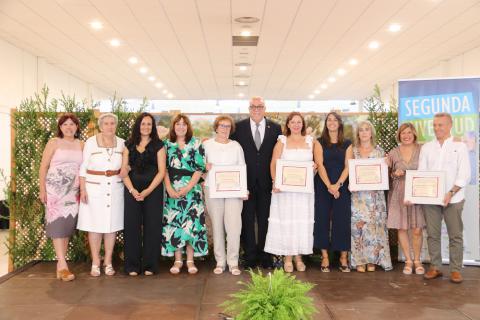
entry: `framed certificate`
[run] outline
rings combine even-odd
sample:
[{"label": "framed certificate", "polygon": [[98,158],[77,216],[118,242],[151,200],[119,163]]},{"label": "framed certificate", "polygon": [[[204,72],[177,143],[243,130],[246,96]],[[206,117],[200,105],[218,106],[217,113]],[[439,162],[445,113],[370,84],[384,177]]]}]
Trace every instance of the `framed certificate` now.
[{"label": "framed certificate", "polygon": [[276,168],[275,187],[282,191],[306,193],[313,193],[313,161],[291,161],[278,159],[276,163]]},{"label": "framed certificate", "polygon": [[209,194],[210,198],[240,198],[248,196],[246,170],[246,165],[234,165],[230,166],[218,165],[213,165],[208,174],[208,178]]},{"label": "framed certificate", "polygon": [[362,191],[385,190],[389,190],[388,175],[388,167],[384,158],[374,158],[370,159],[349,159],[349,185],[350,191]]},{"label": "framed certificate", "polygon": [[407,169],[405,179],[405,200],[415,204],[426,204],[443,205],[443,201],[445,194],[445,171],[430,171],[408,170]]}]

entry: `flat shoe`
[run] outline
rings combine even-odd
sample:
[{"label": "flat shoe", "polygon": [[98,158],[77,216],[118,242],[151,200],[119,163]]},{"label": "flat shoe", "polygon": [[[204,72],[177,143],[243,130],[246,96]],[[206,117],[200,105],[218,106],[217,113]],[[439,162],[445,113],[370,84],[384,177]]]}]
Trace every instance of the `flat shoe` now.
[{"label": "flat shoe", "polygon": [[367,271],[370,272],[374,272],[375,270],[375,265],[367,265]]},{"label": "flat shoe", "polygon": [[306,269],[306,265],[302,262],[304,261],[296,261],[295,263],[295,267],[297,271],[302,272],[304,272]]},{"label": "flat shoe", "polygon": [[345,273],[349,273],[351,271],[348,265],[340,265],[339,267],[339,271]]},{"label": "flat shoe", "polygon": [[403,269],[403,274],[407,275],[411,275],[413,271],[412,267],[413,263],[414,262],[408,261],[404,263],[406,264],[405,265]]},{"label": "flat shoe", "polygon": [[365,267],[365,265],[360,265],[356,267],[356,271],[360,273],[364,273],[366,272]]},{"label": "flat shoe", "polygon": [[229,267],[229,270],[231,274],[235,276],[239,276],[241,274],[241,270],[237,267],[239,266],[231,266],[233,267]]},{"label": "flat shoe", "polygon": [[196,274],[198,273],[198,269],[195,265],[193,260],[187,260],[187,270],[189,274]]},{"label": "flat shoe", "polygon": [[422,261],[414,261],[415,271],[416,274],[421,275],[425,274],[425,270],[421,262]]},{"label": "flat shoe", "polygon": [[223,273],[225,269],[225,267],[221,266],[216,266],[213,271],[213,273],[219,275]]},{"label": "flat shoe", "polygon": [[294,270],[293,263],[291,262],[284,262],[284,271],[287,273],[292,273]]},{"label": "flat shoe", "polygon": [[170,269],[170,273],[176,275],[180,273],[181,269],[183,266],[183,261],[176,260],[173,265]]},{"label": "flat shoe", "polygon": [[57,279],[59,279],[63,281],[71,281],[75,279],[75,275],[68,270],[69,269],[63,269],[56,272]]},{"label": "flat shoe", "polygon": [[101,275],[100,268],[99,266],[95,265],[92,264],[91,269],[90,275],[94,277],[99,277]]},{"label": "flat shoe", "polygon": [[127,274],[130,276],[138,276],[138,273],[134,271],[130,272]]},{"label": "flat shoe", "polygon": [[144,275],[147,276],[152,276],[154,273],[152,271],[146,270],[145,272],[144,270]]},{"label": "flat shoe", "polygon": [[115,273],[115,271],[112,265],[113,264],[108,264],[110,265],[105,265],[104,268],[105,275],[109,276],[113,276]]}]

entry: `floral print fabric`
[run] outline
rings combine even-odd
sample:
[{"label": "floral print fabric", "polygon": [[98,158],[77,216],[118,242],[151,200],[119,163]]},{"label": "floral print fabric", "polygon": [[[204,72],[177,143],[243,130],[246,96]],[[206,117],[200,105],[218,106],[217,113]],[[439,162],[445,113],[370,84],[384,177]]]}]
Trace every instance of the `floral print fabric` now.
[{"label": "floral print fabric", "polygon": [[[203,256],[208,254],[208,249],[207,232],[205,222],[205,207],[200,183],[198,183],[188,192],[186,196],[177,199],[171,198],[167,194],[165,200],[163,221],[162,244],[162,255],[167,256],[173,256],[175,251],[184,248],[188,242],[193,247],[195,256]],[[205,151],[199,139],[192,138],[181,150],[177,143],[173,143],[167,140],[165,143],[167,158],[167,169],[172,186],[176,191],[187,185],[195,171],[205,172]]]}]

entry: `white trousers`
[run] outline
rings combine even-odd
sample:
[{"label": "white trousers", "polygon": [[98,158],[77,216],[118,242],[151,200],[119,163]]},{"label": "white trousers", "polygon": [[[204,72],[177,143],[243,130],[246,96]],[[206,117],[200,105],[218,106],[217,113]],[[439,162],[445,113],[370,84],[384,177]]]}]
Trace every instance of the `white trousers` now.
[{"label": "white trousers", "polygon": [[[225,199],[221,198],[208,198],[208,186],[205,190],[206,197],[205,197],[208,213],[211,219],[212,225],[213,237],[214,253],[217,265],[223,267],[227,265],[231,267],[238,266],[240,243],[240,239],[242,224],[241,214],[243,206],[243,200],[239,198],[229,198]],[[225,240],[227,244],[225,252]]]}]

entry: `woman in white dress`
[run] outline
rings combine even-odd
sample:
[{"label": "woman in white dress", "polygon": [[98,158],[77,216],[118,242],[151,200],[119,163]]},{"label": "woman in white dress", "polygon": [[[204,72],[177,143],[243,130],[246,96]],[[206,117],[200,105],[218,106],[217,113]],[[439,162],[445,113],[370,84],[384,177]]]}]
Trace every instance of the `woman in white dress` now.
[{"label": "woman in white dress", "polygon": [[102,239],[104,240],[105,255],[104,260],[104,274],[111,276],[115,274],[112,264],[112,257],[117,231],[123,230],[123,221],[124,201],[123,196],[124,186],[119,174],[122,164],[122,154],[124,147],[124,140],[115,135],[118,119],[113,113],[107,113],[99,116],[98,123],[101,132],[87,140],[83,151],[83,162],[80,168],[80,196],[81,200],[77,228],[88,232],[88,237],[92,259],[91,275],[95,277],[100,276],[100,251]]},{"label": "woman in white dress", "polygon": [[[302,255],[313,254],[314,201],[314,193],[281,192],[279,189],[273,188],[268,229],[265,247],[265,251],[277,255],[285,255],[284,268],[285,272],[293,272],[294,267],[292,256],[295,256],[295,268],[299,271],[305,271],[306,267],[302,260]],[[286,122],[285,135],[279,135],[277,143],[274,148],[271,164],[271,175],[275,178],[276,168],[276,163],[278,159],[295,161],[314,161],[314,151],[319,148],[318,141],[315,141],[312,136],[306,134],[305,120],[301,114],[297,112],[291,112],[287,118]],[[309,182],[313,187],[313,180]]]}]

